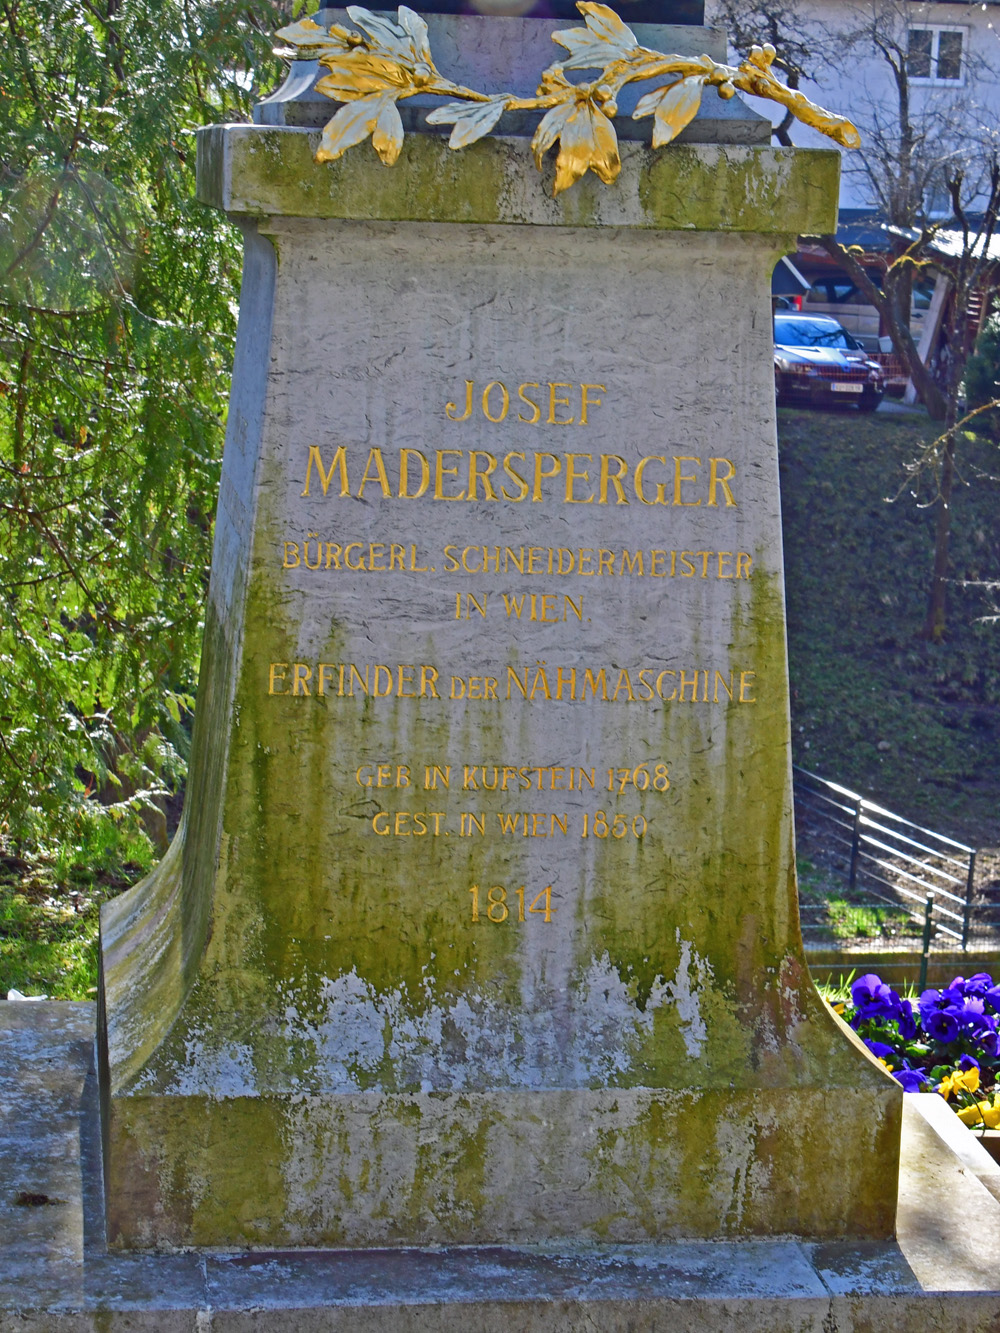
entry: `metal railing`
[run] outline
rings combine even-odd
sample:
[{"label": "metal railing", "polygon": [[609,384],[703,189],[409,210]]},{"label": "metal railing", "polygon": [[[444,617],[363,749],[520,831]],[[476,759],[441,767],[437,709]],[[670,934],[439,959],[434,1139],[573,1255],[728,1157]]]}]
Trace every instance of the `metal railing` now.
[{"label": "metal railing", "polygon": [[[972,943],[996,943],[1000,914],[997,904],[976,893],[977,850],[902,817],[837,784],[797,766],[793,769],[798,851],[817,865],[827,884],[840,886],[848,903],[890,908],[901,925],[900,934],[921,939],[924,959],[933,945],[966,951]],[[810,925],[819,926],[826,915],[826,906],[803,903],[803,930],[808,934]]]}]

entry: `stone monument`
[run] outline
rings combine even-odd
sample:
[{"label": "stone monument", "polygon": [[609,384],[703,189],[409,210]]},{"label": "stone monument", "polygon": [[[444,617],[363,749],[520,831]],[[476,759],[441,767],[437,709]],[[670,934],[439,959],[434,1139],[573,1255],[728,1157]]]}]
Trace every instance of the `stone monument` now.
[{"label": "stone monument", "polygon": [[[416,16],[324,13],[319,29],[288,29],[302,57],[254,126],[216,126],[199,134],[199,194],[244,227],[245,271],[186,813],[169,855],[148,879],[102,911],[101,1061],[109,1238],[120,1248],[361,1246],[762,1236],[887,1237],[894,1228],[901,1091],[818,999],[805,967],[797,921],[769,277],[796,234],[835,227],[838,154],[769,147],[769,124],[732,99],[723,35],[700,28],[638,29],[642,49],[674,52],[654,133],[679,139],[662,150],[605,131],[631,91],[617,74],[642,62],[600,6],[584,6],[587,25],[562,45],[599,67],[589,43],[612,42],[609,81],[580,90],[568,60],[539,105],[529,104],[557,22],[446,16],[429,19],[429,40]],[[434,124],[492,112],[500,100],[516,126],[454,153]],[[425,46],[451,78],[481,84],[436,118]],[[546,127],[562,127],[553,198],[530,165],[526,129],[543,158]],[[324,130],[323,78],[355,119]],[[406,138],[395,100],[414,91]],[[763,79],[766,51],[741,84]]]}]

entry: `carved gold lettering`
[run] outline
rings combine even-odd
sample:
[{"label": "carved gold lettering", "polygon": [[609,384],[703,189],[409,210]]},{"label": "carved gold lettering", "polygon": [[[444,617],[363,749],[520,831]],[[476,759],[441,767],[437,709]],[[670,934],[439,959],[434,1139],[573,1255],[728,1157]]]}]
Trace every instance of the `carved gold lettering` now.
[{"label": "carved gold lettering", "polygon": [[729,700],[733,699],[733,684],[734,674],[731,670],[728,678],[728,682],[721,672],[715,670],[715,685],[713,702],[719,703],[719,688],[720,684],[725,691]]},{"label": "carved gold lettering", "polygon": [[673,502],[674,506],[695,507],[701,505],[701,498],[694,501],[687,501],[682,498],[682,485],[688,483],[696,483],[698,479],[696,473],[682,474],[682,463],[693,463],[700,467],[700,457],[690,456],[674,456],[674,487]]},{"label": "carved gold lettering", "polygon": [[697,702],[697,696],[699,673],[695,669],[690,679],[683,669],[680,673],[679,702],[685,702],[685,689],[690,687],[692,691],[690,702]]},{"label": "carved gold lettering", "polygon": [[268,695],[285,694],[285,689],[275,688],[278,683],[283,683],[285,679],[285,673],[288,663],[271,663],[269,669],[269,682]]},{"label": "carved gold lettering", "polygon": [[507,490],[505,485],[501,487],[501,494],[509,501],[517,503],[523,501],[528,494],[529,488],[527,481],[512,468],[510,460],[515,459],[525,462],[526,458],[525,452],[515,451],[507,454],[504,459],[503,468],[505,475],[520,487],[520,493],[512,496]]},{"label": "carved gold lettering", "polygon": [[377,664],[374,669],[372,685],[372,693],[375,698],[392,696],[393,690],[393,673],[387,665]]},{"label": "carved gold lettering", "polygon": [[656,686],[656,692],[659,698],[665,701],[671,701],[675,699],[677,695],[676,685],[670,695],[665,695],[663,691],[663,681],[664,677],[672,677],[676,680],[677,672],[673,670],[668,669],[660,672],[657,677]]},{"label": "carved gold lettering", "polygon": [[293,667],[293,684],[292,693],[294,697],[300,694],[308,696],[310,692],[308,682],[312,676],[312,670],[307,664],[295,663]]},{"label": "carved gold lettering", "polygon": [[[400,463],[398,497],[404,499],[417,499],[424,495],[428,488],[430,479],[430,465],[428,459],[420,450],[413,448],[402,448],[400,452]],[[409,493],[409,470],[411,458],[419,464],[420,478],[417,488],[413,493]]]},{"label": "carved gold lettering", "polygon": [[565,491],[565,503],[573,503],[588,504],[593,502],[594,497],[592,493],[583,498],[577,498],[574,494],[574,482],[580,481],[589,483],[589,474],[586,469],[576,473],[575,466],[577,460],[592,461],[592,454],[567,453],[565,456],[567,460]]},{"label": "carved gold lettering", "polygon": [[[532,502],[542,501],[542,483],[544,479],[558,476],[562,469],[562,463],[556,455],[545,452],[536,452],[534,458],[534,484],[532,492]],[[547,458],[553,466],[549,469],[544,468],[543,463]]]},{"label": "carved gold lettering", "polygon": [[327,494],[330,482],[333,477],[335,468],[339,469],[341,487],[340,492],[341,497],[347,496],[349,492],[345,446],[341,446],[336,450],[328,471],[324,468],[319,447],[314,445],[309,450],[304,488],[300,495],[308,497],[312,467],[315,462],[321,485],[323,496]]},{"label": "carved gold lettering", "polygon": [[[717,507],[716,492],[717,487],[721,487],[724,493],[726,507],[736,507],[736,502],[728,483],[735,477],[735,467],[732,461],[722,457],[711,457],[710,462],[709,489],[708,507]],[[719,464],[725,464],[728,470],[724,476],[718,475],[718,468]]]},{"label": "carved gold lettering", "polygon": [[646,456],[639,460],[635,468],[634,482],[637,498],[646,505],[667,504],[665,483],[656,483],[654,500],[648,499],[643,489],[643,482],[645,470],[650,463],[658,462],[667,467],[667,460],[665,456]]},{"label": "carved gold lettering", "polygon": [[315,561],[311,561],[309,557],[309,539],[316,539],[319,534],[313,533],[308,533],[307,540],[302,543],[303,560],[306,568],[313,570],[321,568],[322,559],[320,544],[317,539],[316,541]]},{"label": "carved gold lettering", "polygon": [[574,417],[562,418],[557,418],[555,414],[557,406],[566,408],[570,406],[568,397],[557,396],[556,389],[571,389],[571,383],[549,382],[549,413],[546,424],[564,424],[568,425],[574,423]]},{"label": "carved gold lettering", "polygon": [[[609,484],[614,487],[616,494],[615,504],[629,504],[621,481],[628,475],[628,465],[625,459],[616,455],[601,454],[600,460],[599,493],[598,504],[606,504]],[[612,475],[611,468],[612,463],[618,464],[617,471]]]},{"label": "carved gold lettering", "polygon": [[[509,393],[505,385],[499,381],[493,381],[487,385],[482,394],[482,408],[484,416],[492,423],[498,423],[503,421],[507,415],[509,407]],[[493,416],[490,411],[490,395],[493,390],[499,388],[501,392],[499,415]]]},{"label": "carved gold lettering", "polygon": [[602,405],[602,399],[598,397],[590,398],[587,391],[599,391],[604,394],[607,388],[603,385],[581,383],[581,402],[580,425],[588,425],[588,408],[592,406],[596,408]]},{"label": "carved gold lettering", "polygon": [[463,451],[451,449],[440,449],[436,451],[435,481],[434,498],[442,500],[461,500],[465,498],[464,490],[456,495],[445,495],[443,489],[445,476],[458,476],[458,467],[446,467],[443,460],[446,455],[453,456],[460,459],[464,456]]},{"label": "carved gold lettering", "polygon": [[445,413],[448,418],[454,421],[464,421],[468,419],[472,410],[472,395],[475,381],[465,380],[465,404],[463,413],[458,415],[458,408],[456,403],[450,402],[446,404]]},{"label": "carved gold lettering", "polygon": [[541,415],[540,406],[525,394],[525,389],[539,389],[540,385],[536,382],[527,382],[520,385],[518,389],[518,396],[521,401],[532,409],[532,417],[525,417],[519,410],[517,419],[526,424],[534,425],[539,423]]},{"label": "carved gold lettering", "polygon": [[[484,499],[491,500],[499,499],[489,478],[498,466],[497,459],[487,452],[478,450],[470,452],[469,461],[469,474],[467,499],[474,502],[478,497],[478,482],[482,480],[483,486]],[[486,466],[480,472],[478,460],[485,460]]]},{"label": "carved gold lettering", "polygon": [[368,567],[370,572],[388,572],[384,564],[375,562],[381,562],[384,556],[385,547],[383,543],[369,543]]},{"label": "carved gold lettering", "polygon": [[[358,491],[358,498],[363,498],[366,485],[369,481],[376,480],[386,498],[391,498],[391,491],[380,448],[376,447],[370,449],[368,458]],[[370,475],[370,470],[374,464],[375,471],[374,476]]]}]

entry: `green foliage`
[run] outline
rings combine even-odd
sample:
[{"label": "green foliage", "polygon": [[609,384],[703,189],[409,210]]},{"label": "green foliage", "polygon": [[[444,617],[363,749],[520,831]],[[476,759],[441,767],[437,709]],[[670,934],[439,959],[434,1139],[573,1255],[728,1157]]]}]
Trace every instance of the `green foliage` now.
[{"label": "green foliage", "polygon": [[[965,387],[968,409],[972,411],[1000,398],[1000,315],[994,315],[983,324],[978,336],[974,352],[967,364],[965,374]],[[972,419],[970,424],[976,432],[990,435],[1000,441],[1000,410],[990,410]]]},{"label": "green foliage", "polygon": [[910,919],[909,914],[901,909],[886,908],[850,902],[842,898],[830,898],[827,902],[827,915],[830,929],[835,938],[842,939],[890,937],[906,933],[919,933],[919,926],[912,930],[907,929]]},{"label": "green foliage", "polygon": [[0,68],[0,650],[4,686],[0,722],[0,830],[13,848],[32,854],[63,840],[77,847],[80,822],[113,821],[134,831],[142,807],[182,778],[196,671],[239,288],[239,237],[225,220],[194,202],[194,127],[223,119],[240,119],[277,78],[271,34],[289,14],[271,0],[240,0],[226,7],[196,0],[4,0]]}]

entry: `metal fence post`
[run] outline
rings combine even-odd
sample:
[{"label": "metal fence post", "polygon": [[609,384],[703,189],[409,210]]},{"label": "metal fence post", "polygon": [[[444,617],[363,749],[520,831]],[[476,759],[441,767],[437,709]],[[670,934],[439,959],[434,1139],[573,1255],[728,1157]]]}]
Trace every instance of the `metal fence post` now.
[{"label": "metal fence post", "polygon": [[918,988],[921,993],[926,987],[930,944],[932,929],[932,918],[934,898],[933,892],[928,892],[926,900],[921,961]]},{"label": "metal fence post", "polygon": [[967,951],[974,889],[974,883],[977,853],[974,849],[970,853],[963,918],[962,941],[962,950]]},{"label": "metal fence post", "polygon": [[863,800],[860,796],[856,798],[853,828],[848,890],[852,891],[856,888],[857,870],[861,832],[861,820]]}]

